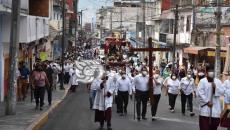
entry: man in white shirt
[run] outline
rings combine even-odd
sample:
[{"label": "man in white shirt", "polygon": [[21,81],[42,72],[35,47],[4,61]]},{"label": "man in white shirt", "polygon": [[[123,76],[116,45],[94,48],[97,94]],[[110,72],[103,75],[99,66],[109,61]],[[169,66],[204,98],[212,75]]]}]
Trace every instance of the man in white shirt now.
[{"label": "man in white shirt", "polygon": [[182,113],[184,116],[185,114],[185,106],[187,101],[188,101],[190,113],[190,116],[194,116],[195,114],[193,112],[193,93],[195,93],[195,83],[193,78],[192,77],[192,72],[189,70],[187,73],[187,77],[182,78],[180,83],[181,97]]},{"label": "man in white shirt", "polygon": [[123,116],[125,114],[126,116],[127,112],[127,108],[129,100],[129,95],[133,94],[132,93],[131,82],[128,77],[127,77],[125,72],[123,70],[122,75],[123,76],[119,79],[118,80],[116,84],[116,86],[117,90],[116,90],[118,94],[118,106],[120,111],[121,109],[120,114],[120,116]]},{"label": "man in white shirt", "polygon": [[[137,118],[139,122],[140,120],[140,119],[141,113],[142,115],[142,119],[144,120],[148,119],[146,117],[147,107],[147,103],[149,95],[148,94],[149,87],[148,86],[149,77],[147,72],[147,68],[143,68],[142,70],[142,74],[138,75],[134,78],[134,83],[135,87],[134,91],[136,100]],[[141,103],[142,104],[142,114],[141,112]]]},{"label": "man in white shirt", "polygon": [[96,94],[97,90],[97,88],[100,88],[100,85],[102,81],[98,76],[99,76],[99,74],[96,70],[94,73],[94,78],[95,78],[92,82],[90,86],[91,87],[87,89],[89,89],[90,97],[89,99],[90,103],[90,109],[92,109]]},{"label": "man in white shirt", "polygon": [[204,78],[200,80],[198,87],[198,95],[200,106],[200,110],[199,122],[200,130],[217,130],[218,127],[220,122],[221,107],[220,102],[220,95],[221,97],[224,93],[224,87],[222,87],[222,84],[220,80],[216,78],[214,78],[214,70],[207,68],[207,77]]},{"label": "man in white shirt", "polygon": [[64,66],[64,83],[67,84],[69,83],[70,75],[69,73],[70,69],[70,64],[66,62]]}]

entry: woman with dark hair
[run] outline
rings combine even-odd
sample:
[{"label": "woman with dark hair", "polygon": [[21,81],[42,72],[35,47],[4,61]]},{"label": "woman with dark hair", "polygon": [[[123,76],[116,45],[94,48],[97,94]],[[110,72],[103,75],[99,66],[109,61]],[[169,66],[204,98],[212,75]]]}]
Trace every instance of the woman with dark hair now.
[{"label": "woman with dark hair", "polygon": [[176,74],[174,73],[173,73],[170,78],[167,79],[167,81],[166,85],[168,93],[169,101],[169,108],[172,113],[174,113],[175,109],[174,111],[177,96],[179,93],[179,87],[180,83]]},{"label": "woman with dark hair", "polygon": [[42,65],[38,63],[35,67],[35,70],[33,71],[32,78],[32,85],[34,89],[34,93],[36,102],[36,108],[37,110],[40,104],[40,110],[43,110],[43,108],[42,108],[44,104],[44,99],[46,87],[50,87],[50,85],[46,74],[42,67]]}]

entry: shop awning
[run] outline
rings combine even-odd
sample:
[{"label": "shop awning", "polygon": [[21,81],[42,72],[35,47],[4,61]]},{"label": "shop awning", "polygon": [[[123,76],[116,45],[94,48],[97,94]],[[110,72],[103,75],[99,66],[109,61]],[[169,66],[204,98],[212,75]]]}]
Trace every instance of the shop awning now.
[{"label": "shop awning", "polygon": [[[184,53],[191,54],[193,54],[198,55],[200,51],[208,51],[210,54],[210,51],[215,51],[215,47],[186,47],[188,48],[184,48]],[[227,48],[225,47],[221,47],[221,52],[226,52],[227,50]]]}]

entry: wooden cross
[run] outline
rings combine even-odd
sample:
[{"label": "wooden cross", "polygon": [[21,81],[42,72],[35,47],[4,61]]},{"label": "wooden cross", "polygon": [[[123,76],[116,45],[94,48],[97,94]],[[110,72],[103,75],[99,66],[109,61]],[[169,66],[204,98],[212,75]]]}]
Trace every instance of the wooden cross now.
[{"label": "wooden cross", "polygon": [[153,94],[153,57],[152,55],[154,51],[159,51],[163,52],[164,51],[169,51],[172,49],[168,48],[153,48],[152,38],[151,37],[148,39],[148,43],[149,47],[147,48],[130,48],[130,51],[137,52],[149,52],[149,92],[151,104],[153,104],[155,100]]}]

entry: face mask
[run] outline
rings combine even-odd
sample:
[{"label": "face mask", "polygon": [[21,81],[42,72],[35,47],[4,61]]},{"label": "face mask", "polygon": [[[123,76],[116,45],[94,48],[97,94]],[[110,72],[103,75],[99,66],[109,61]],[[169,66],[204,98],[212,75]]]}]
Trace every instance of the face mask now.
[{"label": "face mask", "polygon": [[199,72],[198,75],[200,76],[204,76],[204,73],[203,72]]},{"label": "face mask", "polygon": [[190,74],[186,76],[189,78],[189,80],[192,76]]},{"label": "face mask", "polygon": [[176,76],[172,76],[172,79],[175,80],[176,78]]},{"label": "face mask", "polygon": [[214,78],[214,72],[208,72],[208,77],[213,78]]},{"label": "face mask", "polygon": [[159,74],[155,74],[155,78],[159,78]]},{"label": "face mask", "polygon": [[148,75],[147,74],[147,71],[143,71],[142,74],[144,76]]}]

